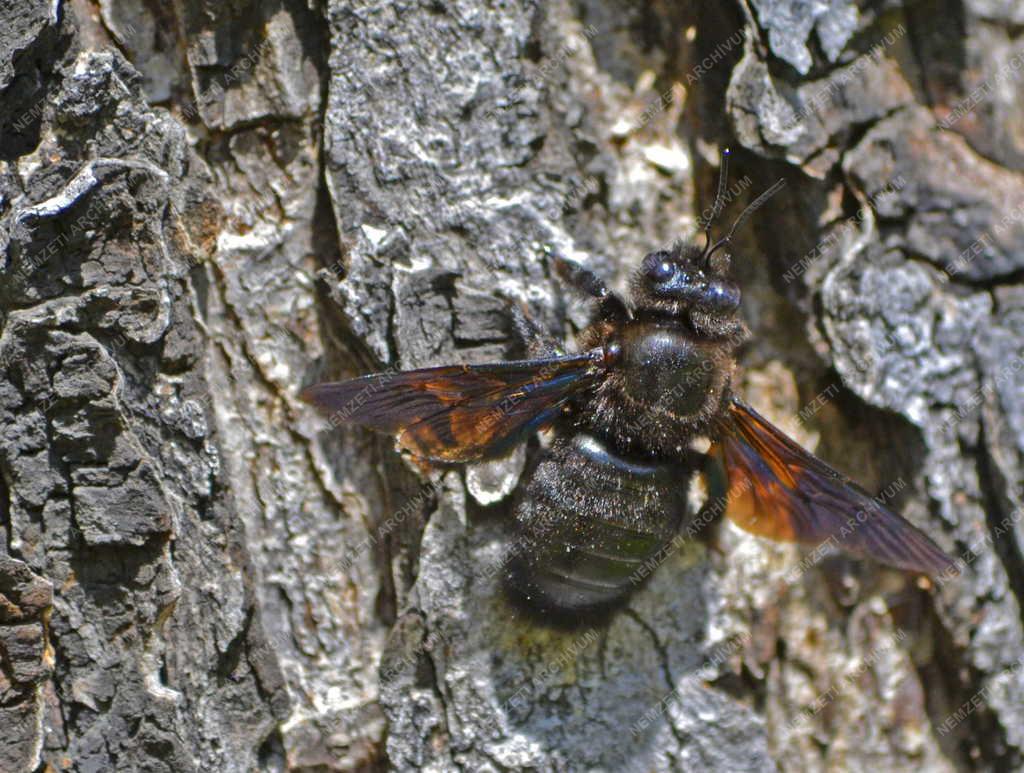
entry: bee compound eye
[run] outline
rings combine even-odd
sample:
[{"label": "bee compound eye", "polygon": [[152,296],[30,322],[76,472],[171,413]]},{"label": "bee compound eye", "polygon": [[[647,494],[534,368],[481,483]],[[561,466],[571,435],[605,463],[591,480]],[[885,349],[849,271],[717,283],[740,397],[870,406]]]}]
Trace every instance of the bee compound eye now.
[{"label": "bee compound eye", "polygon": [[737,286],[729,282],[712,282],[708,287],[705,294],[708,305],[717,310],[723,312],[733,312],[740,304],[740,291]]},{"label": "bee compound eye", "polygon": [[665,253],[652,253],[645,258],[643,266],[644,273],[649,280],[656,283],[662,283],[670,279],[676,273],[676,264],[665,256]]},{"label": "bee compound eye", "polygon": [[612,341],[604,347],[602,364],[607,367],[615,364],[621,358],[621,345],[616,341]]},{"label": "bee compound eye", "polygon": [[652,279],[659,282],[663,282],[671,278],[674,272],[674,267],[672,263],[666,260],[664,260],[657,263],[654,267],[651,273]]}]

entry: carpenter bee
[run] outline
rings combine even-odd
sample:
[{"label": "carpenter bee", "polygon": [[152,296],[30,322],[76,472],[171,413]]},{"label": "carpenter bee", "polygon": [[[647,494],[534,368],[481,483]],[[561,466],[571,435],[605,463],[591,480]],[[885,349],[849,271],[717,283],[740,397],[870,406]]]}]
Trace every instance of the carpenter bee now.
[{"label": "carpenter bee", "polygon": [[[397,436],[399,445],[421,459],[447,464],[498,457],[539,429],[554,430],[553,440],[528,467],[513,510],[520,535],[507,563],[508,588],[535,609],[574,615],[611,610],[623,601],[684,528],[722,510],[739,527],[762,537],[811,545],[829,543],[857,557],[868,557],[904,570],[937,575],[952,568],[952,562],[929,537],[777,429],[731,390],[736,349],[749,334],[738,314],[741,290],[729,277],[730,258],[723,250],[741,221],[763,201],[764,194],[743,212],[725,238],[713,243],[708,217],[703,248],[683,243],[645,255],[633,278],[628,302],[581,264],[553,256],[555,268],[565,282],[595,300],[592,321],[578,336],[578,352],[567,352],[521,309],[513,309],[513,323],[531,358],[480,365],[450,365],[313,385],[301,397],[333,417]],[[722,496],[709,498],[697,514],[688,513],[687,492],[695,473],[717,483]],[[713,213],[720,208],[725,178],[725,155]],[[704,438],[706,451],[695,450],[695,441]]]}]

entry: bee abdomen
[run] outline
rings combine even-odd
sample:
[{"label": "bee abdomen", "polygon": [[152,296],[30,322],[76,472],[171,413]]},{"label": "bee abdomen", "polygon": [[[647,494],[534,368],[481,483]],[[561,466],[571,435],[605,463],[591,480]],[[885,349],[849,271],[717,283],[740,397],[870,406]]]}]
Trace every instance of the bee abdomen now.
[{"label": "bee abdomen", "polygon": [[690,471],[678,465],[652,463],[616,454],[596,437],[581,433],[558,439],[536,466],[515,509],[520,535],[511,548],[509,579],[514,592],[534,607],[565,612],[586,612],[609,608],[625,599],[631,591],[639,587],[649,573],[650,564],[674,537],[684,512]]}]

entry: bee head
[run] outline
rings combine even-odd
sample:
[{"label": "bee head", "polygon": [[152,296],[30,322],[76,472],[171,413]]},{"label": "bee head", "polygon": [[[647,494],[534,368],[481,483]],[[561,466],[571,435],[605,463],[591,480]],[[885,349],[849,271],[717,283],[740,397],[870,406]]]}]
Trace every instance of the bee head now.
[{"label": "bee head", "polygon": [[671,250],[652,252],[645,257],[633,280],[633,305],[638,314],[675,317],[687,322],[697,331],[712,337],[743,326],[736,313],[739,307],[741,294],[738,286],[728,278],[730,259],[728,254],[719,251],[728,244],[739,227],[746,219],[786,184],[782,178],[752,201],[738,216],[726,236],[712,242],[712,224],[726,202],[726,184],[728,172],[729,150],[724,149],[721,160],[718,190],[710,214],[704,221],[705,244],[702,250],[691,244],[676,243]]},{"label": "bee head", "polygon": [[729,262],[729,255],[706,249],[702,251],[693,245],[676,244],[672,249],[648,253],[633,280],[633,302],[636,309],[677,316],[692,312],[719,318],[730,317],[738,310],[741,296],[739,287],[727,277]]}]

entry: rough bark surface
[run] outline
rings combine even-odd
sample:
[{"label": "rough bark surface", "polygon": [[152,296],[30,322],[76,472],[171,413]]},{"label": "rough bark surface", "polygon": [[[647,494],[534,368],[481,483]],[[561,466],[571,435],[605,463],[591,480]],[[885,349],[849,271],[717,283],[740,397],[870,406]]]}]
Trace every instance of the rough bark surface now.
[{"label": "rough bark surface", "polygon": [[[507,769],[576,770],[1007,770],[1024,768],[1024,531],[1024,39],[1020,4],[985,0],[676,3],[300,0],[98,0],[19,0],[0,7],[0,770]],[[588,312],[554,280],[542,245],[581,259],[621,283],[644,252],[693,233],[713,194],[719,149],[730,144],[735,161],[723,229],[752,197],[782,178],[786,183],[738,234],[732,251],[754,340],[743,352],[740,392],[798,439],[887,499],[964,563],[962,577],[929,585],[880,567],[766,543],[723,526],[717,552],[695,543],[673,553],[610,625],[569,631],[542,626],[511,607],[500,590],[511,490],[530,450],[466,470],[421,471],[363,430],[331,428],[295,397],[304,384],[386,368],[486,361],[513,355],[506,304],[521,299],[555,334],[566,337]]]}]

